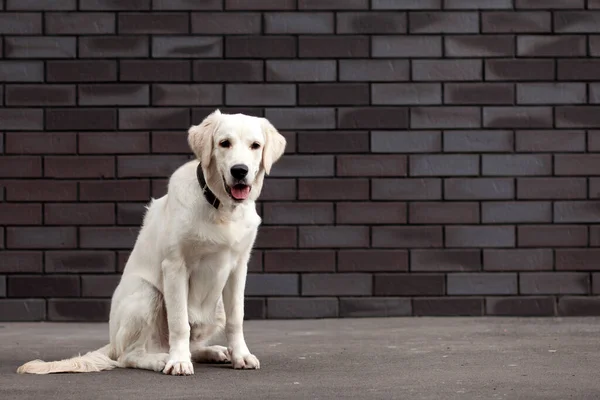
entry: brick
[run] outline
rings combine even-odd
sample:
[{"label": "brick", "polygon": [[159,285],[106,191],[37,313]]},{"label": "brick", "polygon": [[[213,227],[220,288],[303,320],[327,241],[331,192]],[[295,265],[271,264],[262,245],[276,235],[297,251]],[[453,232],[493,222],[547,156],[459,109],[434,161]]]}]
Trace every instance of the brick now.
[{"label": "brick", "polygon": [[570,36],[566,35],[556,36],[532,36],[525,35],[517,37],[517,55],[521,56],[540,57],[574,57],[586,55],[586,42],[584,36]]},{"label": "brick", "polygon": [[456,60],[449,59],[445,60],[414,60],[412,63],[412,79],[418,81],[470,81],[482,79],[482,63],[478,60]]},{"label": "brick", "polygon": [[527,152],[566,152],[568,151],[581,152],[585,151],[585,132],[576,130],[567,130],[563,131],[557,130],[540,130],[536,131],[516,131],[516,150]]},{"label": "brick", "polygon": [[7,85],[5,91],[6,105],[13,106],[32,106],[55,105],[75,105],[75,87],[72,85],[47,85]]},{"label": "brick", "polygon": [[410,153],[433,152],[437,152],[441,151],[441,134],[436,131],[373,131],[371,134],[371,152],[376,153]]},{"label": "brick", "polygon": [[511,0],[445,0],[444,5],[444,9],[509,9],[513,8]]},{"label": "brick", "polygon": [[119,34],[180,34],[189,32],[188,27],[189,16],[185,13],[118,13],[118,26]]},{"label": "brick", "polygon": [[515,0],[515,7],[521,9],[553,9],[584,8],[584,0],[546,0],[542,2],[538,0]]},{"label": "brick", "polygon": [[46,13],[44,21],[45,23],[45,33],[52,35],[70,35],[93,34],[115,34],[115,16],[111,13],[86,13],[82,12],[74,13],[58,12],[60,13]]},{"label": "brick", "polygon": [[272,319],[304,319],[327,318],[334,318],[338,316],[338,302],[337,298],[267,298],[267,318]]},{"label": "brick", "polygon": [[66,297],[80,297],[80,292],[79,277],[75,276],[10,276],[8,280],[8,295],[11,297],[53,297],[57,296]]},{"label": "brick", "polygon": [[34,249],[39,248],[48,249],[71,248],[76,247],[77,241],[76,229],[73,227],[10,227],[6,229],[6,247],[10,249]]},{"label": "brick", "polygon": [[374,179],[372,182],[372,198],[375,200],[434,200],[442,198],[441,179]]},{"label": "brick", "polygon": [[334,161],[332,156],[326,155],[312,155],[310,156],[296,155],[294,156],[288,156],[281,159],[271,172],[271,177],[308,177],[333,176],[334,172]]},{"label": "brick", "polygon": [[[319,10],[323,9],[330,10],[361,9],[369,9],[369,0],[298,0],[298,10]],[[286,1],[285,4],[292,3],[290,8],[294,8],[293,1]],[[228,1],[235,1],[245,3],[245,0],[225,0]],[[276,3],[282,3],[280,1]]]},{"label": "brick", "polygon": [[151,0],[121,0],[117,1],[111,0],[79,0],[81,10],[111,10],[115,11],[128,10],[149,10],[150,6]]},{"label": "brick", "polygon": [[343,12],[337,13],[336,24],[336,33],[341,34],[353,33],[360,34],[383,34],[406,33],[407,29],[407,21],[405,13],[397,12],[387,12]]},{"label": "brick", "polygon": [[248,297],[244,299],[244,320],[248,320],[265,319],[266,317],[266,304],[264,298],[255,298],[257,297],[250,298]]},{"label": "brick", "polygon": [[361,273],[341,273],[325,274],[322,273],[318,274],[302,274],[302,296],[322,296],[326,295],[343,296],[367,296],[372,294],[372,275]]},{"label": "brick", "polygon": [[538,33],[551,31],[551,13],[546,11],[519,11],[517,12],[511,11],[509,12],[483,12],[481,16],[482,30],[483,33]]},{"label": "brick", "polygon": [[23,108],[13,108],[9,109],[5,108],[6,109],[0,109],[0,129],[5,130],[41,130],[43,125],[43,112],[41,109]]},{"label": "brick", "polygon": [[360,105],[369,103],[369,86],[365,84],[326,84],[300,84],[298,89],[299,91],[298,100],[300,105]]},{"label": "brick", "polygon": [[382,226],[382,227],[372,227],[372,246],[382,248],[408,248],[419,247],[424,248],[443,247],[443,239],[442,228],[438,226]]},{"label": "brick", "polygon": [[411,128],[422,129],[457,128],[475,128],[481,126],[481,114],[479,108],[475,107],[466,107],[447,106],[443,107],[415,107],[411,108]]},{"label": "brick", "polygon": [[594,130],[589,130],[588,133],[588,141],[587,145],[589,151],[596,152],[600,151],[600,131]]},{"label": "brick", "polygon": [[0,273],[41,273],[43,270],[43,256],[42,252],[28,251],[7,251],[5,250],[0,253]]},{"label": "brick", "polygon": [[441,84],[433,83],[410,83],[396,84],[386,83],[384,84],[375,84],[371,85],[371,91],[372,103],[375,105],[385,105],[389,104],[396,105],[403,105],[422,104],[426,105],[433,104],[441,104],[442,98]]},{"label": "brick", "polygon": [[587,187],[585,178],[521,178],[517,179],[517,197],[520,199],[580,199],[586,197]]},{"label": "brick", "polygon": [[600,160],[600,154],[557,154],[555,157],[555,175],[596,175],[600,172],[598,168]]},{"label": "brick", "polygon": [[488,57],[513,56],[515,52],[514,45],[514,40],[512,36],[508,35],[499,35],[469,36],[462,35],[458,36],[445,36],[444,41],[445,57]]},{"label": "brick", "polygon": [[199,58],[203,58],[222,57],[223,51],[223,46],[222,39],[218,37],[195,37],[161,36],[154,36],[152,43],[152,56],[156,58],[186,58],[190,57]]},{"label": "brick", "polygon": [[405,250],[376,250],[370,249],[368,250],[342,250],[338,252],[337,270],[341,272],[382,272],[386,271],[393,272],[403,272],[408,271],[408,252]]},{"label": "brick", "polygon": [[80,227],[79,232],[80,248],[84,249],[87,248],[106,249],[110,248],[119,249],[128,249],[133,247],[140,227],[86,227]]},{"label": "brick", "polygon": [[116,126],[116,113],[114,109],[91,108],[55,108],[51,109],[46,109],[45,115],[46,119],[46,128],[49,130],[87,130],[113,130]]},{"label": "brick", "polygon": [[148,57],[148,38],[143,36],[127,36],[123,35],[118,37],[111,36],[83,37],[79,37],[79,57],[84,58],[125,58]]},{"label": "brick", "polygon": [[376,274],[374,278],[374,294],[378,296],[393,296],[397,295],[404,296],[416,296],[439,295],[445,294],[444,274]]},{"label": "brick", "polygon": [[600,86],[596,83],[590,83],[589,86],[589,102],[595,104],[596,104],[600,103]]},{"label": "brick", "polygon": [[49,180],[12,180],[6,185],[6,200],[11,201],[68,201],[77,200],[77,182]]},{"label": "brick", "polygon": [[577,104],[586,102],[586,85],[583,83],[521,83],[517,85],[517,103],[522,104]]},{"label": "brick", "polygon": [[479,223],[479,207],[478,203],[454,202],[450,203],[438,202],[414,202],[409,204],[409,222],[412,224],[443,224],[466,223]]},{"label": "brick", "polygon": [[[191,21],[192,33],[197,34],[257,34],[261,33],[261,17],[260,13],[238,13],[234,12],[220,13],[204,13],[191,13]],[[266,26],[268,29],[268,22]]]},{"label": "brick", "polygon": [[406,203],[390,202],[383,203],[379,202],[349,202],[347,203],[338,203],[336,207],[336,222],[339,224],[402,224],[406,223]]},{"label": "brick", "polygon": [[487,249],[483,251],[483,267],[485,271],[529,271],[552,270],[554,263],[554,258],[552,249]]},{"label": "brick", "polygon": [[42,208],[41,204],[22,204],[0,203],[0,225],[38,225],[42,223]]},{"label": "brick", "polygon": [[539,202],[530,201],[526,202],[488,202],[482,203],[482,223],[525,223],[548,222],[552,222],[552,206],[551,202]]},{"label": "brick", "polygon": [[132,153],[145,153],[149,151],[149,137],[147,132],[87,132],[79,134],[79,154],[109,154]]},{"label": "brick", "polygon": [[251,255],[250,259],[247,264],[248,270],[250,272],[263,272],[263,252],[261,251],[256,251],[251,253]]},{"label": "brick", "polygon": [[406,81],[409,77],[409,64],[407,60],[379,60],[339,60],[339,77],[340,81]]},{"label": "brick", "polygon": [[554,13],[554,28],[556,32],[563,33],[574,32],[575,33],[600,32],[600,12],[587,10],[585,11],[558,11]]},{"label": "brick", "polygon": [[190,126],[189,119],[189,113],[187,109],[181,108],[129,108],[125,109],[121,109],[119,113],[119,129],[129,130],[138,129],[186,129]]},{"label": "brick", "polygon": [[299,36],[299,51],[298,53],[300,58],[364,58],[369,57],[370,47],[369,37],[365,36],[359,36],[342,35],[338,36]]},{"label": "brick", "polygon": [[333,247],[337,248],[352,247],[368,247],[369,243],[369,228],[364,226],[301,226],[299,229],[299,246],[302,248],[327,248]]},{"label": "brick", "polygon": [[298,133],[298,152],[303,153],[363,153],[369,151],[369,136],[368,132],[354,131],[337,131],[333,132],[324,131],[320,132],[302,132]]},{"label": "brick", "polygon": [[484,107],[483,112],[483,123],[484,127],[495,128],[537,128],[552,127],[552,109],[549,107]]},{"label": "brick", "polygon": [[333,204],[329,203],[265,203],[263,206],[263,224],[278,224],[282,225],[293,224],[332,224],[334,221],[334,213]]},{"label": "brick", "polygon": [[266,77],[267,81],[280,81],[303,82],[334,81],[337,75],[336,68],[336,62],[332,60],[268,60],[266,66]]},{"label": "brick", "polygon": [[505,247],[515,247],[516,239],[514,226],[447,226],[445,229],[445,241],[446,247],[480,247],[484,248]]},{"label": "brick", "polygon": [[423,9],[441,9],[441,0],[400,0],[402,1],[394,0],[372,0],[372,9],[414,9],[418,10]]},{"label": "brick", "polygon": [[596,297],[561,297],[558,301],[558,315],[563,316],[596,316],[600,315],[600,298]]},{"label": "brick", "polygon": [[115,220],[114,211],[114,206],[111,204],[95,204],[91,203],[81,204],[73,204],[57,203],[55,204],[46,204],[44,210],[44,221],[46,225],[107,225],[114,224]]},{"label": "brick", "polygon": [[301,200],[361,200],[369,198],[369,183],[367,179],[300,179],[298,183],[298,198]]},{"label": "brick", "polygon": [[117,271],[122,272],[124,269],[128,260],[130,253],[129,251],[118,251],[117,254]]},{"label": "brick", "polygon": [[[0,61],[0,82],[39,82],[43,81],[44,72],[43,71],[43,63],[35,61]],[[48,62],[48,66],[52,64],[52,62]]]},{"label": "brick", "polygon": [[555,300],[551,297],[531,297],[488,297],[486,300],[486,315],[505,316],[519,316],[523,317],[544,316],[555,316]]},{"label": "brick", "polygon": [[[556,249],[556,270],[580,270],[582,271],[599,270],[600,266],[598,263],[598,257],[600,253],[599,249]],[[577,227],[581,229],[585,227]],[[576,246],[580,244],[572,244]]]},{"label": "brick", "polygon": [[[600,55],[600,37],[597,35],[588,35],[589,51],[589,55],[596,56]],[[573,60],[573,65],[591,65],[596,64],[595,60]],[[597,74],[597,72],[592,72],[588,70],[587,73],[590,74]],[[568,64],[566,62],[571,60],[564,60],[564,64]]]},{"label": "brick", "polygon": [[79,321],[98,322],[104,322],[108,321],[110,310],[110,299],[48,299],[48,320],[52,321],[71,322]]},{"label": "brick", "polygon": [[160,84],[152,86],[152,105],[179,105],[183,106],[192,105],[219,105],[223,103],[222,92],[222,86],[213,84],[192,85],[188,84]]},{"label": "brick", "polygon": [[117,224],[122,225],[129,225],[138,226],[142,225],[144,216],[146,212],[146,203],[121,203],[117,205]]},{"label": "brick", "polygon": [[78,85],[78,96],[80,105],[89,105],[93,106],[102,105],[149,105],[150,90],[148,85],[134,84],[92,84],[88,85]]},{"label": "brick", "polygon": [[120,81],[140,81],[144,82],[149,81],[159,82],[163,81],[189,81],[191,78],[191,69],[189,61],[177,60],[131,60],[120,62]]},{"label": "brick", "polygon": [[576,128],[595,127],[600,126],[600,118],[598,115],[598,106],[565,106],[563,107],[556,107],[555,114],[556,126],[560,128]]},{"label": "brick", "polygon": [[107,156],[46,156],[44,159],[44,176],[52,178],[109,178],[115,176],[114,162],[114,158]]},{"label": "brick", "polygon": [[2,311],[0,314],[0,321],[7,322],[41,321],[46,320],[46,301],[43,299],[0,299],[0,307]]},{"label": "brick", "polygon": [[245,1],[247,0],[225,0],[225,8],[228,10],[296,10],[296,0],[257,0],[250,2]]},{"label": "brick", "polygon": [[408,109],[399,107],[348,107],[338,109],[338,127],[344,129],[399,129],[408,128]]},{"label": "brick", "polygon": [[471,175],[479,175],[479,157],[475,155],[411,155],[409,161],[410,176],[448,176]]},{"label": "brick", "polygon": [[45,11],[54,10],[75,10],[77,7],[76,0],[5,0],[5,9],[10,10],[21,10],[36,11],[41,10]]},{"label": "brick", "polygon": [[264,227],[260,228],[257,237],[255,248],[296,248],[297,238],[296,227],[275,226],[273,227]]},{"label": "brick", "polygon": [[441,37],[435,36],[428,36],[414,35],[408,36],[396,35],[394,36],[372,36],[371,43],[371,47],[372,57],[377,58],[410,57],[418,57],[423,58],[442,57],[442,42]]},{"label": "brick", "polygon": [[119,275],[85,275],[81,277],[82,293],[82,297],[103,297],[110,298],[114,292],[120,280],[121,276]]},{"label": "brick", "polygon": [[444,152],[510,152],[513,148],[513,135],[512,131],[506,130],[471,130],[467,131],[448,131],[444,132]]},{"label": "brick", "polygon": [[115,256],[114,252],[108,251],[86,251],[76,250],[74,251],[47,251],[45,257],[45,272],[50,273],[103,273],[115,271]]},{"label": "brick", "polygon": [[277,251],[267,251],[264,255],[264,266],[265,272],[335,272],[336,263],[335,252],[329,250],[291,251],[283,250]]},{"label": "brick", "polygon": [[406,166],[407,164],[405,155],[342,155],[337,157],[337,164],[336,168],[338,176],[407,176]]},{"label": "brick", "polygon": [[152,0],[152,8],[162,10],[221,10],[223,6],[223,0],[205,0],[201,1],[193,0]]},{"label": "brick", "polygon": [[[497,60],[485,60],[485,79],[491,81],[525,81],[554,80],[555,71],[554,60],[518,59],[499,59]],[[559,62],[559,72],[560,70],[560,60]]]},{"label": "brick", "polygon": [[444,85],[444,104],[472,104],[476,105],[493,104],[513,104],[514,98],[513,84],[495,83],[458,83],[456,84],[448,83]]},{"label": "brick", "polygon": [[576,223],[587,223],[600,222],[600,216],[598,216],[598,211],[600,207],[600,202],[592,201],[562,201],[554,203],[554,223],[567,223],[571,222]]},{"label": "brick", "polygon": [[[295,85],[287,84],[230,84],[226,85],[225,94],[226,104],[231,105],[249,105],[253,106],[268,105],[296,105],[296,89]],[[218,101],[222,101],[219,97]]]},{"label": "brick", "polygon": [[589,244],[593,247],[595,247],[600,246],[600,227],[598,226],[593,225],[589,227],[591,228],[589,233],[590,237]]},{"label": "brick", "polygon": [[225,54],[227,58],[292,58],[297,56],[297,38],[290,36],[230,36],[225,38]]},{"label": "brick", "polygon": [[47,73],[47,78],[49,82],[95,82],[116,81],[117,77],[117,67],[115,61],[103,60],[90,61],[78,60],[76,61],[49,61],[46,63]]},{"label": "brick", "polygon": [[[528,225],[518,226],[518,247],[556,247],[585,246],[588,242],[588,234],[585,226],[566,225],[560,226]],[[559,265],[559,257],[557,252],[557,265]]]},{"label": "brick", "polygon": [[519,292],[522,294],[585,294],[589,293],[590,283],[589,274],[585,273],[563,272],[535,272],[533,273],[521,273],[519,281]]},{"label": "brick", "polygon": [[249,274],[247,278],[245,289],[245,296],[297,296],[299,293],[299,280],[297,274]]},{"label": "brick", "polygon": [[9,13],[5,12],[0,15],[0,34],[7,35],[23,35],[42,34],[42,19],[40,14],[36,13]]},{"label": "brick", "polygon": [[390,298],[355,298],[348,297],[344,298],[340,298],[340,317],[358,318],[365,317],[389,317],[410,316],[412,312],[411,302],[410,299],[398,298],[388,297]]},{"label": "brick", "polygon": [[[265,23],[265,34],[329,34],[334,33],[334,17],[333,13],[321,12],[305,12],[301,13],[287,12],[264,13]],[[247,14],[243,14],[242,18],[247,20]],[[259,33],[258,31],[251,33]]]},{"label": "brick", "polygon": [[484,303],[482,298],[454,298],[442,297],[440,298],[415,298],[413,301],[413,314],[416,316],[479,316],[483,315],[483,311]]},{"label": "brick", "polygon": [[510,199],[514,197],[514,187],[513,180],[508,178],[489,178],[461,179],[446,179],[444,183],[444,193],[446,199],[459,200],[477,200],[500,199]]},{"label": "brick", "polygon": [[193,75],[195,81],[210,82],[228,82],[263,81],[263,62],[255,60],[199,60],[194,62],[193,67]]},{"label": "brick", "polygon": [[479,30],[479,17],[477,12],[461,12],[445,11],[443,12],[411,12],[409,15],[409,32],[418,34],[421,33],[477,33]]},{"label": "brick", "polygon": [[499,176],[511,175],[516,176],[541,175],[552,175],[552,159],[550,155],[536,155],[523,154],[519,155],[482,155],[482,172],[484,175]]},{"label": "brick", "polygon": [[496,273],[492,274],[476,273],[454,273],[448,274],[447,289],[449,295],[501,295],[516,294],[518,289],[517,286],[517,275],[512,273]]},{"label": "brick", "polygon": [[[266,110],[265,116],[269,121],[280,129],[330,129],[335,127],[335,113],[333,108],[305,108],[297,107],[295,108],[270,108]],[[344,128],[344,126],[339,127]]]},{"label": "brick", "polygon": [[600,198],[600,180],[597,178],[590,178],[589,181],[589,187],[590,185],[589,194],[590,198]]},{"label": "brick", "polygon": [[266,179],[264,183],[261,193],[260,200],[294,200],[297,199],[296,180],[292,179]]},{"label": "brick", "polygon": [[577,60],[557,60],[557,74],[559,80],[593,80],[600,79],[600,71],[599,73],[600,61],[593,59],[581,59]]},{"label": "brick", "polygon": [[188,156],[178,155],[140,155],[136,156],[119,156],[117,160],[117,172],[119,177],[169,177],[175,170],[188,161]]},{"label": "brick", "polygon": [[42,169],[41,158],[33,156],[0,156],[0,170],[2,170],[2,176],[8,178],[40,177]]},{"label": "brick", "polygon": [[421,272],[439,272],[462,271],[477,271],[481,270],[481,257],[480,250],[473,250],[469,249],[461,250],[442,250],[428,249],[426,250],[411,250],[411,263],[410,270]]}]

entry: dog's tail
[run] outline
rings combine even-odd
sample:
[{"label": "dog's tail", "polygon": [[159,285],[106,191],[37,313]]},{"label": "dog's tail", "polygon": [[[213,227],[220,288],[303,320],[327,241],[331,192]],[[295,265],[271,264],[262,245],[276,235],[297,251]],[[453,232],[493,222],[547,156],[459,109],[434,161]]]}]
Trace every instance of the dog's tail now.
[{"label": "dog's tail", "polygon": [[22,374],[41,374],[64,373],[70,372],[75,373],[96,372],[104,370],[110,370],[119,367],[119,363],[109,357],[112,345],[108,344],[100,349],[72,358],[59,361],[47,362],[38,359],[29,362],[21,366],[17,369],[17,373]]}]

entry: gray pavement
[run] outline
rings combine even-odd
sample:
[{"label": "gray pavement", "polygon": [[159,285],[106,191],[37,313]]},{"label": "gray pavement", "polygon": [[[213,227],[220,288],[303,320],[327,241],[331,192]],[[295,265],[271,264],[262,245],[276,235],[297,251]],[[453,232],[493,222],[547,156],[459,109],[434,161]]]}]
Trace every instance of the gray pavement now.
[{"label": "gray pavement", "polygon": [[36,358],[50,360],[63,358],[97,348],[107,343],[107,324],[9,323],[0,324],[0,399],[239,399],[561,399],[600,399],[600,318],[518,319],[514,318],[395,318],[286,321],[251,321],[246,323],[247,340],[251,349],[261,360],[262,369],[257,371],[236,371],[225,365],[195,365],[195,375],[188,377],[164,376],[156,372],[122,369],[94,373],[39,376],[15,374],[15,370],[21,363]]}]

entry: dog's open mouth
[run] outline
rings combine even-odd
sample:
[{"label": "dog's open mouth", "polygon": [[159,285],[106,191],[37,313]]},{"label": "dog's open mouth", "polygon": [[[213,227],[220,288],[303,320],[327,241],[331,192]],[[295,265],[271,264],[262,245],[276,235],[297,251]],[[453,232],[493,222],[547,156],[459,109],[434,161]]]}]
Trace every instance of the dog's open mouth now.
[{"label": "dog's open mouth", "polygon": [[236,184],[236,185],[230,187],[230,186],[226,185],[226,190],[229,195],[235,200],[238,201],[242,201],[248,198],[251,188],[251,186],[243,184]]}]

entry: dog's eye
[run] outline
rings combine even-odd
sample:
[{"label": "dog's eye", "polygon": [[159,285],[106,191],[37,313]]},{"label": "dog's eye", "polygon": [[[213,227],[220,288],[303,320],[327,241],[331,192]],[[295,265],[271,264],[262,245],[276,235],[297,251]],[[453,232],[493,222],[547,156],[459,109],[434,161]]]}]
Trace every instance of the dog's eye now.
[{"label": "dog's eye", "polygon": [[222,141],[218,144],[223,148],[227,148],[231,147],[231,145],[230,141],[226,140]]},{"label": "dog's eye", "polygon": [[251,145],[251,149],[256,150],[260,148],[261,147],[259,143],[255,142]]}]

